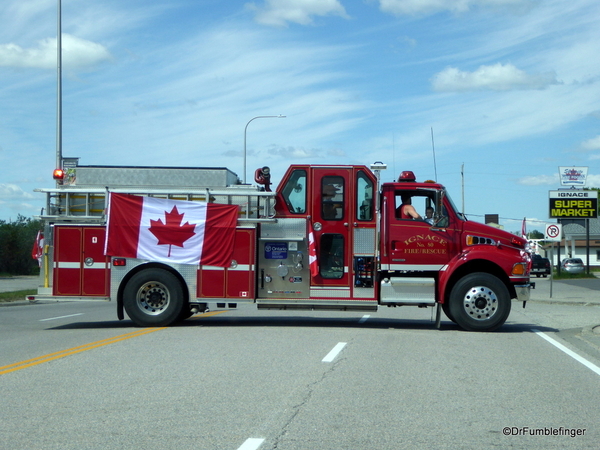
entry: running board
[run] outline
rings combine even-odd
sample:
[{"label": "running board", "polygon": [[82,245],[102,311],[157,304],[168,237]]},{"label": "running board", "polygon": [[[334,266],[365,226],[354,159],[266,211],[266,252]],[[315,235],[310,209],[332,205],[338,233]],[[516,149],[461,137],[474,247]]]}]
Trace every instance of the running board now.
[{"label": "running board", "polygon": [[377,305],[332,305],[298,304],[270,304],[260,303],[256,305],[258,310],[309,310],[332,311],[365,311],[372,312],[377,311]]}]

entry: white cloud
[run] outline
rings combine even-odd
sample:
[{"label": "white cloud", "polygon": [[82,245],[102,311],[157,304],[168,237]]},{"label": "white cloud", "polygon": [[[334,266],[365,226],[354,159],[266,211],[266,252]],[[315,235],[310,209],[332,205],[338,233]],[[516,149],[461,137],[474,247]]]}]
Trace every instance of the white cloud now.
[{"label": "white cloud", "polygon": [[[16,44],[12,43],[0,45],[0,66],[9,67],[55,69],[57,65],[57,38],[47,38],[37,42],[37,46],[30,48],[23,48]],[[67,34],[62,34],[62,55],[63,67],[69,69],[79,69],[93,66],[104,61],[110,60],[111,56],[108,50],[102,45]]]},{"label": "white cloud", "polygon": [[381,11],[395,15],[414,15],[433,14],[444,11],[449,11],[455,13],[462,13],[478,7],[519,7],[523,6],[527,7],[532,3],[531,0],[379,0]]},{"label": "white cloud", "polygon": [[297,23],[301,25],[311,25],[313,22],[313,16],[319,16],[336,15],[344,18],[348,18],[345,9],[338,0],[265,0],[265,7],[260,7],[253,3],[245,4],[248,9],[256,11],[255,20],[260,24],[272,26],[286,26],[288,22]]},{"label": "white cloud", "polygon": [[35,198],[33,195],[24,191],[18,186],[14,184],[10,184],[0,183],[0,196],[3,200],[12,199],[31,199]]},{"label": "white cloud", "polygon": [[502,91],[515,90],[523,90],[542,89],[554,84],[559,84],[556,78],[555,74],[528,74],[511,64],[498,64],[486,66],[480,66],[475,72],[466,72],[453,67],[449,67],[434,75],[431,80],[432,86],[435,91],[442,92],[458,92],[484,90]]},{"label": "white cloud", "polygon": [[559,184],[559,178],[558,174],[554,175],[545,175],[531,176],[523,177],[517,180],[517,183],[521,185],[532,186],[548,185],[555,186]]},{"label": "white cloud", "polygon": [[[528,177],[524,177],[517,180],[517,183],[524,186],[551,186],[555,188],[560,186],[560,178],[557,171],[557,175],[537,175]],[[587,174],[586,183],[586,187],[600,187],[600,175]]]},{"label": "white cloud", "polygon": [[585,141],[581,144],[582,148],[586,150],[600,150],[600,135],[596,136],[596,137],[589,139]]},{"label": "white cloud", "polygon": [[317,157],[323,152],[318,149],[308,149],[301,147],[294,147],[290,146],[288,147],[275,147],[270,149],[268,153],[272,155],[282,156],[287,158],[302,159],[313,158]]}]

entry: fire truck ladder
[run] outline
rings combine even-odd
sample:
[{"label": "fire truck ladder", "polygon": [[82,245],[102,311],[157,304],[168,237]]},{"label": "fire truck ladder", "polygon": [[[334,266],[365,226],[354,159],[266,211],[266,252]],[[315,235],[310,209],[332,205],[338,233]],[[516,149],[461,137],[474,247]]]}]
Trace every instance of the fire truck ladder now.
[{"label": "fire truck ladder", "polygon": [[184,190],[170,189],[122,189],[76,188],[36,189],[35,192],[41,192],[46,194],[46,206],[38,218],[51,222],[72,222],[76,221],[92,223],[103,223],[106,218],[106,198],[110,192],[178,200],[207,202],[240,206],[238,221],[244,223],[275,222],[274,215],[274,192],[265,192],[243,186],[243,188],[236,187],[216,189],[188,189]]}]

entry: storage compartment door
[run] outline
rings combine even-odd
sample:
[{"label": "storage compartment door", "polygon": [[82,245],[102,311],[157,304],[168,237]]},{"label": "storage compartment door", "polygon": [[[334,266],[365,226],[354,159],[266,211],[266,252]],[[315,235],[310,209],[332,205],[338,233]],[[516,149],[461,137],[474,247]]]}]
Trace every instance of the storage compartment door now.
[{"label": "storage compartment door", "polygon": [[254,298],[255,294],[255,247],[256,231],[253,229],[240,229],[236,230],[234,254],[232,266],[226,269],[227,285],[226,292],[228,298]]},{"label": "storage compartment door", "polygon": [[81,292],[82,231],[81,227],[69,227],[55,226],[54,231],[54,271],[53,294],[67,296],[79,296]]},{"label": "storage compartment door", "polygon": [[235,237],[234,251],[230,267],[201,266],[198,272],[197,298],[227,298],[254,299],[255,293],[255,268],[256,230],[252,228],[237,228]]},{"label": "storage compartment door", "polygon": [[88,296],[109,296],[109,290],[110,258],[104,255],[105,227],[88,227],[83,229],[83,247],[82,270],[82,288],[81,295]]},{"label": "storage compartment door", "polygon": [[104,249],[105,227],[55,226],[54,231],[54,272],[53,295],[64,296],[76,296],[105,297],[109,296],[109,290],[110,258],[103,255]]}]

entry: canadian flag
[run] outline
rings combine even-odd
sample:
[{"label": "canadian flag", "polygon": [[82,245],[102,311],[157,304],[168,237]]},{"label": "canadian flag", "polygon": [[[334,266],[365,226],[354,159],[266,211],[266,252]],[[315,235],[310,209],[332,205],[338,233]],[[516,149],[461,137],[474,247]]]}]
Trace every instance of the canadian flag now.
[{"label": "canadian flag", "polygon": [[44,242],[44,236],[42,231],[38,231],[36,237],[32,250],[32,258],[38,261],[39,266],[41,267],[42,265],[42,261]]},{"label": "canadian flag", "polygon": [[155,198],[124,194],[110,193],[106,233],[105,254],[111,256],[126,257],[185,264],[197,264],[226,267],[230,265],[234,247],[235,231],[239,206]]},{"label": "canadian flag", "polygon": [[319,269],[317,259],[317,252],[316,245],[312,223],[309,220],[308,246],[309,260],[309,264],[310,272],[313,277],[317,276],[319,273]]}]

